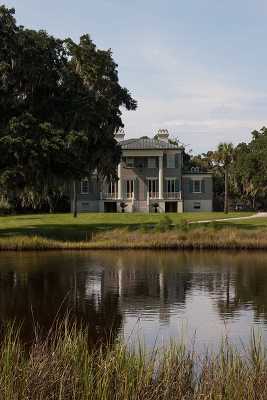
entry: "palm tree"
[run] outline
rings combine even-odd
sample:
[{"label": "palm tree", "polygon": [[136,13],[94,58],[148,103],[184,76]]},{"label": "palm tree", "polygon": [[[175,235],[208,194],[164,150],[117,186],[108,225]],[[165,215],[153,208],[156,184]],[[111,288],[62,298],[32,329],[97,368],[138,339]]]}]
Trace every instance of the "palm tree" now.
[{"label": "palm tree", "polygon": [[218,146],[217,150],[215,153],[215,159],[218,163],[224,170],[225,180],[225,189],[224,208],[224,212],[228,214],[228,200],[229,194],[228,196],[229,180],[229,168],[233,160],[234,150],[233,144],[231,143],[220,143]]}]

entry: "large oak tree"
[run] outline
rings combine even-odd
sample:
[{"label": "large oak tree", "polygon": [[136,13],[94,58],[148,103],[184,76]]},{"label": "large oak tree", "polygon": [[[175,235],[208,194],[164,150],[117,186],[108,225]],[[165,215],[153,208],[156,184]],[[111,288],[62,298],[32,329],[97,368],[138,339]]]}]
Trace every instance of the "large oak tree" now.
[{"label": "large oak tree", "polygon": [[45,199],[52,206],[53,195],[60,187],[60,182],[75,182],[95,169],[104,176],[115,176],[117,163],[120,157],[120,149],[114,137],[114,133],[123,126],[121,115],[121,106],[133,111],[137,105],[126,88],[119,84],[117,65],[113,60],[111,50],[104,51],[97,48],[88,35],[81,36],[79,44],[70,39],[63,40],[55,38],[44,31],[29,30],[17,25],[14,16],[14,10],[1,6],[0,11],[0,151],[0,177],[2,189],[15,191],[26,203],[34,205]]}]

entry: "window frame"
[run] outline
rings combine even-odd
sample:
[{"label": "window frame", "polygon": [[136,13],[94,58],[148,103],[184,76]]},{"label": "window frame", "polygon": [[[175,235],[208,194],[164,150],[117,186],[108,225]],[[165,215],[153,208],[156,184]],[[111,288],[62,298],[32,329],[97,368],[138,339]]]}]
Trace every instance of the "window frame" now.
[{"label": "window frame", "polygon": [[[202,185],[202,183],[200,179],[194,179],[193,182],[193,193],[202,193],[201,183]],[[195,185],[197,182],[199,185],[199,190],[196,190]]]},{"label": "window frame", "polygon": [[[131,157],[126,157],[126,159],[125,163],[127,168],[134,168],[135,162],[135,161],[134,157],[133,157],[129,156]],[[128,162],[131,160],[131,163]]]},{"label": "window frame", "polygon": [[[165,178],[167,185],[166,190],[167,188],[166,192],[169,193],[176,193],[176,184],[177,178],[175,177],[168,177],[166,178]],[[169,191],[169,185],[173,185],[173,189],[174,189],[173,191]]]},{"label": "window frame", "polygon": [[[154,157],[148,157],[148,169],[153,169],[157,168],[156,158]],[[150,165],[150,164],[153,160],[153,166]]]},{"label": "window frame", "polygon": [[[152,196],[154,193],[154,195],[158,194],[159,187],[158,178],[156,177],[148,177],[147,180],[148,181],[147,188],[147,193],[148,191],[150,198],[152,193]],[[153,189],[153,185],[156,185],[154,186],[155,192],[154,190],[150,190],[150,188]]]},{"label": "window frame", "polygon": [[201,202],[199,201],[195,201],[193,204],[193,209],[196,210],[200,210],[201,208]]},{"label": "window frame", "polygon": [[[126,182],[126,193],[127,199],[129,199],[133,198],[134,190],[134,179],[127,179]],[[130,190],[131,189],[132,190],[128,191],[128,185]]]},{"label": "window frame", "polygon": [[110,181],[109,183],[108,181],[107,192],[110,195],[117,195],[117,182]]},{"label": "window frame", "polygon": [[[89,182],[88,178],[85,178],[81,180],[80,185],[80,194],[83,195],[89,194]],[[87,185],[87,190],[84,190],[84,186],[82,186],[86,183]]]},{"label": "window frame", "polygon": [[176,154],[167,154],[167,168],[170,169],[174,169],[175,167],[176,158]]}]

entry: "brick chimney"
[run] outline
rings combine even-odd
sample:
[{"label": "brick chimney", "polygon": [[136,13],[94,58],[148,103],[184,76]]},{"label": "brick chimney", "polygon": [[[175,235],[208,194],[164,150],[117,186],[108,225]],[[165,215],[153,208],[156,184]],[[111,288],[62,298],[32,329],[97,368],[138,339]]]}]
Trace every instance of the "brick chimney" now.
[{"label": "brick chimney", "polygon": [[169,133],[167,129],[159,129],[157,135],[157,136],[160,141],[164,141],[164,142],[168,143],[169,135]]},{"label": "brick chimney", "polygon": [[115,140],[116,138],[117,142],[120,142],[124,140],[125,134],[124,130],[123,129],[119,129],[115,134]]}]

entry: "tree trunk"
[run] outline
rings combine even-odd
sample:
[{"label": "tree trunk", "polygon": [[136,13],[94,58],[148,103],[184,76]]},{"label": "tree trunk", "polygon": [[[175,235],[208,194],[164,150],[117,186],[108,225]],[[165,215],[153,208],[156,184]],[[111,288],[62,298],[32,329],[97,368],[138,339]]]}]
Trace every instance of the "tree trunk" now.
[{"label": "tree trunk", "polygon": [[77,218],[77,189],[76,182],[74,179],[73,184],[73,217],[76,218]]},{"label": "tree trunk", "polygon": [[226,166],[225,169],[225,191],[224,208],[224,213],[228,214],[228,172],[229,174],[228,170],[228,166]]}]

